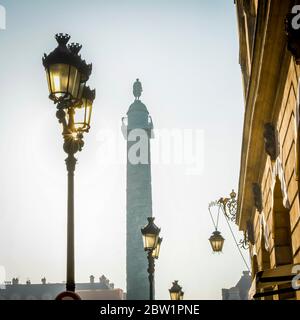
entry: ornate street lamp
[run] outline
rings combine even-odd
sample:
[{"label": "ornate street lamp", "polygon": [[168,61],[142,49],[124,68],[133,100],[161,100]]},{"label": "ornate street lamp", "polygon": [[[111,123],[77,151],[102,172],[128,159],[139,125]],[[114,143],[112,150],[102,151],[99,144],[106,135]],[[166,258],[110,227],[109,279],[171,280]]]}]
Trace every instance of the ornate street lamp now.
[{"label": "ornate street lamp", "polygon": [[211,246],[213,250],[213,252],[218,252],[218,253],[222,252],[224,241],[225,240],[222,236],[220,232],[216,230],[217,231],[214,231],[212,235],[209,239]]},{"label": "ornate street lamp", "polygon": [[169,290],[171,300],[183,300],[184,292],[182,291],[182,287],[178,284],[178,280],[175,280],[173,283],[172,287]]},{"label": "ornate street lamp", "polygon": [[[213,252],[221,253],[222,251],[225,239],[223,238],[221,234],[218,230],[219,216],[220,216],[221,206],[220,199],[219,201],[211,202],[208,207],[209,211],[215,230],[209,239]],[[218,207],[217,220],[215,221],[211,212],[211,207],[214,207],[212,206],[216,206]]]},{"label": "ornate street lamp", "polygon": [[143,237],[144,246],[144,250],[148,252],[147,259],[148,257],[148,274],[149,284],[150,300],[154,300],[154,282],[155,262],[155,258],[158,258],[160,249],[160,247],[162,240],[159,236],[160,230],[154,223],[155,218],[151,217],[147,218],[148,222],[148,224],[143,228],[141,230]]},{"label": "ornate street lamp", "polygon": [[[231,227],[230,222],[236,222],[237,206],[237,196],[236,191],[232,190],[228,197],[223,197],[216,201],[210,202],[208,208],[215,230],[212,235],[209,239],[213,252],[221,253],[222,251],[225,239],[223,238],[221,234],[218,230],[218,227],[220,212],[224,215],[225,219],[237,248],[248,270],[249,270],[249,267],[240,248],[248,249],[249,245],[249,234],[251,230],[251,225],[247,226],[248,231],[244,234],[244,238],[238,242]],[[213,207],[217,208],[217,219],[215,220],[211,211]]]},{"label": "ornate street lamp", "polygon": [[73,43],[67,46],[70,39],[70,35],[60,33],[55,36],[58,43],[58,47],[48,55],[44,54],[43,61],[47,76],[49,91],[49,98],[56,103],[64,101],[68,104],[73,103],[80,100],[86,81],[88,80],[92,70],[92,64],[88,65],[78,54],[82,47],[81,45]]},{"label": "ornate street lamp", "polygon": [[74,43],[67,45],[70,39],[70,35],[60,33],[55,36],[58,44],[57,48],[48,55],[44,53],[43,62],[47,77],[49,92],[49,98],[56,104],[57,108],[56,116],[63,127],[63,134],[64,142],[63,149],[68,155],[66,163],[68,174],[68,205],[67,238],[67,273],[66,290],[69,292],[75,292],[74,243],[74,173],[77,160],[73,155],[82,149],[84,145],[83,138],[83,133],[89,131],[90,127],[91,114],[93,102],[95,98],[95,90],[91,90],[85,85],[91,75],[92,65],[88,65],[79,54],[82,46]]}]

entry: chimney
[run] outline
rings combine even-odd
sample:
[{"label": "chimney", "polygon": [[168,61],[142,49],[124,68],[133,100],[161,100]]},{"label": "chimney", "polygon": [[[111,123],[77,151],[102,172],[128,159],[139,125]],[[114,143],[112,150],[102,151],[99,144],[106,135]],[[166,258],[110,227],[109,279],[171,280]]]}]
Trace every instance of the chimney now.
[{"label": "chimney", "polygon": [[94,284],[95,277],[92,275],[90,277],[90,284]]}]

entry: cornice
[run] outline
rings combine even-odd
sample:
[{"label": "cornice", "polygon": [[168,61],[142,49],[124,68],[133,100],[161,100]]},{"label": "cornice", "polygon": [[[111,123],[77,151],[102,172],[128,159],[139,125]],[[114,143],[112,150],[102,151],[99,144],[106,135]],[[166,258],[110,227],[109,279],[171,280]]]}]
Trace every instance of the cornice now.
[{"label": "cornice", "polygon": [[286,60],[291,58],[287,52],[284,20],[290,5],[290,1],[260,1],[256,23],[250,78],[247,90],[243,132],[239,187],[238,197],[237,222],[241,230],[245,230],[246,226],[246,221],[250,217],[254,210],[252,193],[251,187],[252,183],[259,182],[266,157],[264,150],[264,141],[263,137],[264,123],[268,122],[272,122],[274,115],[278,113],[274,109],[279,109],[281,100],[277,91],[280,86],[282,90],[282,82],[285,82],[282,72],[283,65],[286,65]]}]

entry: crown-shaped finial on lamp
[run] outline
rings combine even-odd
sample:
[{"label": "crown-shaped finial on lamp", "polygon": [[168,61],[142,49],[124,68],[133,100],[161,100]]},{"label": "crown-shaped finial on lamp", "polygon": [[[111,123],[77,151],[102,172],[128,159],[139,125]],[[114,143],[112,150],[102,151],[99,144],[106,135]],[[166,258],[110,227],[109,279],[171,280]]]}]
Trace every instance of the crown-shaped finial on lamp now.
[{"label": "crown-shaped finial on lamp", "polygon": [[63,45],[65,46],[68,42],[70,39],[71,38],[69,34],[59,33],[55,35],[55,38],[59,45]]},{"label": "crown-shaped finial on lamp", "polygon": [[68,45],[68,47],[72,54],[77,55],[78,55],[78,54],[80,51],[82,47],[83,46],[78,43],[72,43]]}]

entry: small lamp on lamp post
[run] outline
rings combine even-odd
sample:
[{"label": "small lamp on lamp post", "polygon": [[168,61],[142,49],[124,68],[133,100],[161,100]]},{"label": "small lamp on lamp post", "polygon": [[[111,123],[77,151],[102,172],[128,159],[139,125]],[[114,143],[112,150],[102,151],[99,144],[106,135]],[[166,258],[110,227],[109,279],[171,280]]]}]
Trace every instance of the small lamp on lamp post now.
[{"label": "small lamp on lamp post", "polygon": [[143,238],[144,246],[144,250],[149,254],[147,255],[148,261],[148,271],[147,269],[149,276],[148,275],[149,283],[149,298],[150,300],[154,300],[154,281],[155,263],[155,259],[158,259],[160,250],[160,246],[163,238],[159,238],[160,228],[159,228],[155,225],[154,220],[156,218],[150,217],[148,218],[148,224],[143,228],[141,230]]},{"label": "small lamp on lamp post", "polygon": [[171,300],[183,300],[184,292],[182,291],[182,287],[178,284],[178,280],[175,280],[173,283],[172,287],[169,290]]},{"label": "small lamp on lamp post", "polygon": [[43,64],[45,68],[48,83],[49,93],[49,98],[56,104],[57,108],[56,116],[63,127],[62,133],[64,140],[63,148],[68,156],[65,161],[67,166],[68,176],[67,243],[67,275],[66,288],[67,292],[75,292],[74,240],[74,173],[77,160],[74,156],[78,151],[81,151],[84,145],[83,138],[83,133],[89,131],[90,127],[91,114],[93,102],[95,98],[95,90],[91,90],[86,85],[92,71],[92,65],[88,65],[79,54],[82,46],[74,43],[67,45],[70,39],[70,35],[61,33],[56,35],[56,39],[58,44],[57,48],[49,54],[45,54],[43,58]]}]

